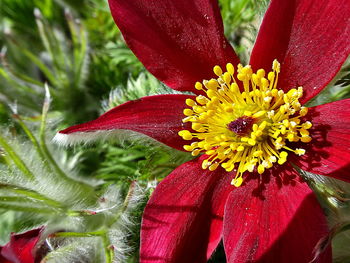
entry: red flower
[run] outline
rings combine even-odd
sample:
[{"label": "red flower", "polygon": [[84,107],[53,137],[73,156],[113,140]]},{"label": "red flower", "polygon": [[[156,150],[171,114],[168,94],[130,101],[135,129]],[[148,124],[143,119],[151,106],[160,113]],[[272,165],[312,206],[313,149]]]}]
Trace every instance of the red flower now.
[{"label": "red flower", "polygon": [[[328,232],[326,220],[314,194],[299,177],[293,166],[285,160],[307,171],[337,178],[349,182],[350,138],[350,99],[309,108],[309,113],[300,105],[306,103],[323,89],[337,73],[350,52],[350,2],[346,0],[288,0],[284,1],[272,0],[261,26],[250,60],[251,67],[238,66],[238,76],[233,71],[239,60],[223,34],[223,27],[218,5],[215,0],[135,0],[131,1],[109,0],[112,14],[129,47],[152,74],[172,88],[181,91],[189,91],[202,96],[178,95],[166,95],[152,96],[129,102],[115,108],[93,121],[71,127],[58,133],[56,139],[66,144],[107,136],[113,136],[118,129],[140,132],[176,149],[192,151],[193,156],[203,152],[207,154],[178,167],[158,185],[144,211],[142,224],[140,262],[205,262],[211,255],[222,238],[228,262],[309,262],[313,257],[313,250],[318,240]],[[319,262],[331,262],[331,251],[329,247],[319,258]],[[265,77],[275,59],[281,63],[281,73],[278,62],[274,62],[273,71]],[[234,178],[233,184],[241,187],[233,187],[229,182]],[[227,63],[227,73],[221,72]],[[199,83],[205,78],[211,81]],[[258,105],[260,110],[255,110],[254,106]],[[186,146],[191,139],[192,144]]]},{"label": "red flower", "polygon": [[39,229],[34,229],[20,234],[16,234],[12,233],[10,241],[4,246],[0,248],[0,263],[31,263],[38,262],[41,257],[41,253],[34,252],[39,249],[38,244],[40,237],[43,228],[37,228]]}]

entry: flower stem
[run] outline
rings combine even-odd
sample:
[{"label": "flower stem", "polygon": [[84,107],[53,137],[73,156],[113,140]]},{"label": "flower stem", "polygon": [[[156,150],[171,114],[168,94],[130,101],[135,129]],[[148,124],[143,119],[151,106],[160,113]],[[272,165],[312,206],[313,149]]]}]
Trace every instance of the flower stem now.
[{"label": "flower stem", "polygon": [[45,162],[45,156],[37,140],[33,134],[27,126],[23,121],[21,117],[19,115],[15,114],[13,116],[17,121],[20,126],[26,134],[32,143],[39,155],[41,159]]},{"label": "flower stem", "polygon": [[102,240],[105,253],[106,262],[108,263],[112,263],[113,262],[114,254],[114,250],[112,245],[111,247],[110,241],[108,237],[108,232],[105,230],[98,230],[100,231],[86,232],[61,232],[55,233],[50,237],[84,237],[82,238],[91,237],[100,237]]},{"label": "flower stem", "polygon": [[58,208],[63,208],[61,203],[57,201],[46,197],[34,191],[26,189],[18,188],[16,185],[15,187],[6,185],[0,185],[0,189],[4,189],[8,191],[23,195],[27,197],[32,198],[36,200],[45,202],[48,206],[52,206]]},{"label": "flower stem", "polygon": [[28,179],[33,180],[35,179],[35,177],[32,173],[27,167],[26,165],[20,158],[17,154],[12,148],[6,141],[5,138],[0,135],[0,145],[12,160],[15,164],[22,172]]},{"label": "flower stem", "polygon": [[71,181],[71,177],[70,179],[60,168],[52,156],[47,147],[46,142],[45,136],[46,124],[47,114],[49,109],[50,103],[50,96],[49,89],[47,85],[45,85],[45,91],[46,91],[45,95],[45,99],[43,105],[41,121],[40,129],[39,134],[40,147],[42,151],[46,158],[52,166],[53,168],[59,176],[69,181]]}]

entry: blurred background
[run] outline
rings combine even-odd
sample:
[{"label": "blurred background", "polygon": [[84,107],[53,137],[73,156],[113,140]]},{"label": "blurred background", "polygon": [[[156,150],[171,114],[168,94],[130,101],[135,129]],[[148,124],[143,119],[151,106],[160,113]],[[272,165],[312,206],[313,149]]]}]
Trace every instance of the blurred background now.
[{"label": "blurred background", "polygon": [[[0,246],[8,242],[11,232],[19,232],[45,225],[45,233],[65,232],[47,238],[45,243],[46,251],[43,256],[46,262],[138,262],[139,227],[144,206],[157,183],[180,164],[192,158],[189,154],[176,151],[161,145],[130,137],[124,137],[112,142],[101,142],[88,146],[77,146],[67,149],[54,145],[51,140],[57,131],[68,126],[94,119],[102,113],[124,102],[152,94],[172,93],[172,91],[149,74],[128,48],[114,23],[105,0],[0,0],[0,210]],[[328,217],[332,230],[327,240],[333,242],[334,262],[350,262],[350,228],[350,187],[345,183],[309,174],[303,174],[318,195]],[[219,0],[225,27],[225,34],[241,58],[243,64],[247,62],[263,15],[268,5],[267,0]],[[350,64],[348,59],[338,75],[329,85],[310,105],[315,105],[350,97]],[[222,245],[212,258],[211,262],[225,262]]]}]

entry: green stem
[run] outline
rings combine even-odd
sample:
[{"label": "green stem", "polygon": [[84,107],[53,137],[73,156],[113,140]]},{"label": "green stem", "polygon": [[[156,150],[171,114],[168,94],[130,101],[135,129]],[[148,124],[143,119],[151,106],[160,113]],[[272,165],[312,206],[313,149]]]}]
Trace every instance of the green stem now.
[{"label": "green stem", "polygon": [[88,232],[59,232],[52,235],[50,236],[53,237],[81,237],[85,238],[90,237],[100,237],[102,240],[103,245],[105,252],[106,263],[111,263],[113,262],[114,254],[114,250],[112,246],[111,248],[111,244],[110,241],[108,237],[108,232],[105,230],[98,230],[100,231]]},{"label": "green stem", "polygon": [[83,232],[59,232],[52,235],[52,237],[99,237],[107,233],[106,232],[105,230],[99,230],[101,231]]},{"label": "green stem", "polygon": [[[94,189],[90,186],[72,179],[63,172],[57,163],[54,159],[47,147],[46,142],[45,134],[46,128],[46,121],[50,103],[50,98],[49,89],[47,85],[45,88],[46,89],[46,93],[42,111],[41,123],[40,127],[39,136],[39,140],[40,146],[46,158],[49,162],[49,163],[53,168],[56,173],[61,179],[78,186],[84,191],[84,194],[89,195],[87,194],[93,192]],[[94,197],[90,198],[88,200],[93,202],[95,201]]]},{"label": "green stem", "polygon": [[46,87],[46,93],[42,111],[42,115],[40,128],[39,135],[40,146],[43,154],[49,162],[58,175],[63,178],[67,181],[74,181],[66,175],[60,168],[57,163],[52,156],[46,145],[46,140],[45,136],[46,124],[47,114],[49,109],[50,99],[48,87]]},{"label": "green stem", "polygon": [[19,115],[16,114],[12,116],[17,120],[17,121],[30,140],[38,153],[41,159],[45,162],[45,156],[37,140],[33,134],[29,129],[25,123],[23,121]]},{"label": "green stem", "polygon": [[14,188],[10,186],[1,186],[0,184],[0,188],[2,189],[6,189],[8,191],[23,195],[37,200],[45,202],[47,205],[52,206],[59,208],[62,208],[62,204],[56,201],[31,190],[24,189]]},{"label": "green stem", "polygon": [[28,179],[33,180],[35,179],[35,177],[32,173],[27,167],[26,165],[20,158],[17,154],[1,135],[0,136],[0,146],[4,149],[15,164],[23,173]]},{"label": "green stem", "polygon": [[108,228],[112,226],[115,222],[117,222],[123,213],[125,212],[129,205],[130,201],[131,198],[135,188],[135,181],[132,181],[129,188],[128,192],[123,203],[123,206],[117,211],[115,215],[112,219],[110,223],[108,224],[107,225]]},{"label": "green stem", "polygon": [[18,205],[2,203],[0,201],[0,207],[1,209],[18,211],[31,213],[46,214],[55,214],[59,213],[59,211],[55,209],[49,208],[29,207],[26,207]]}]

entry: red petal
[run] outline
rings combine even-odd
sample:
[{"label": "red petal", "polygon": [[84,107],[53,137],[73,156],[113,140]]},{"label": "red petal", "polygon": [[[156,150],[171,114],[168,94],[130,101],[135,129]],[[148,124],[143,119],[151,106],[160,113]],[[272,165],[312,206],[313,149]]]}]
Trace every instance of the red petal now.
[{"label": "red petal", "polygon": [[130,1],[118,0],[109,0],[110,8],[115,21],[130,48],[151,73],[170,87],[177,90],[199,92],[194,87],[195,82],[214,77],[212,70],[215,65],[225,66],[229,62],[237,65],[240,61],[224,36],[222,20],[216,0],[195,0],[191,1],[185,0],[134,0]]},{"label": "red petal", "polygon": [[223,211],[227,196],[232,189],[230,182],[230,177],[220,168],[213,172],[201,169],[202,158],[188,162],[182,165],[175,170],[160,183],[155,190],[144,211],[141,232],[141,262],[156,262],[193,263],[206,262],[221,239]]},{"label": "red petal", "polygon": [[131,101],[116,107],[102,115],[98,118],[89,122],[73,126],[61,131],[56,135],[55,140],[64,144],[71,144],[77,142],[86,141],[99,138],[110,137],[114,135],[113,131],[122,129],[135,131],[151,137],[167,145],[176,149],[183,150],[183,145],[187,143],[178,135],[178,131],[185,128],[181,120],[185,117],[182,110],[187,107],[184,101],[188,98],[193,98],[193,96],[185,95],[158,95],[143,98],[135,101]]},{"label": "red petal", "polygon": [[5,245],[0,251],[1,252],[0,259],[2,259],[1,256],[2,256],[10,262],[17,263],[34,263],[35,259],[35,254],[33,254],[35,248],[40,238],[40,235],[43,228],[37,228],[39,229],[34,229],[21,234],[11,234],[10,242]]},{"label": "red petal", "polygon": [[279,82],[279,86],[285,90],[299,86],[303,86],[306,92],[301,102],[304,103],[317,94],[329,83],[339,70],[341,66],[350,53],[350,22],[349,18],[350,8],[350,1],[346,0],[319,0],[315,1],[305,0],[294,0],[286,1],[272,0],[270,6],[267,11],[259,32],[257,40],[253,50],[250,62],[255,69],[264,68],[271,71],[272,60],[277,59],[281,64],[281,74]]},{"label": "red petal", "polygon": [[[252,176],[250,180],[236,190],[231,192],[226,204],[224,218],[224,229],[223,234],[225,250],[228,262],[240,263],[247,262],[260,262],[307,263],[313,259],[313,249],[319,240],[328,233],[326,220],[314,194],[306,183],[302,183],[297,179],[297,174],[290,165],[285,165],[271,172],[263,174],[260,180]],[[329,247],[319,260],[314,262],[331,262],[331,249]],[[272,172],[278,176],[271,176]]]},{"label": "red petal", "polygon": [[14,263],[8,260],[4,257],[2,255],[2,248],[0,245],[0,262],[3,263]]},{"label": "red petal", "polygon": [[310,130],[311,142],[307,144],[300,144],[301,147],[307,150],[304,156],[295,156],[291,155],[291,161],[304,170],[317,174],[326,175],[334,177],[345,181],[350,182],[350,176],[349,172],[350,166],[350,99],[346,99],[310,108],[307,118],[310,116],[310,120],[314,126]]}]

